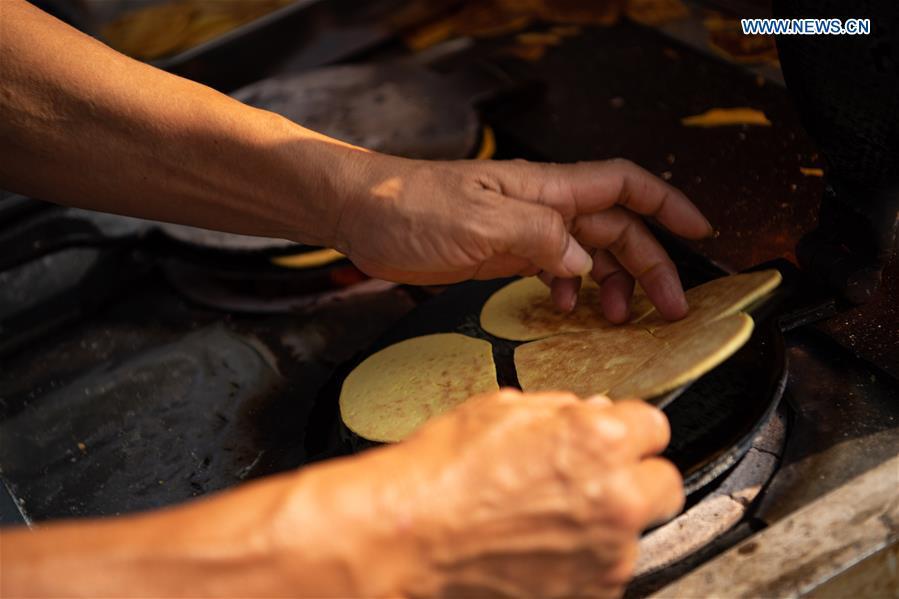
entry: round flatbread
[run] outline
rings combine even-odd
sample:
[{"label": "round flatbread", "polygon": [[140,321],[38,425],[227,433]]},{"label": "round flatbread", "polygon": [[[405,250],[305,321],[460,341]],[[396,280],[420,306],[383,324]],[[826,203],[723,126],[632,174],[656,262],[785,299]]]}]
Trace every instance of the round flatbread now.
[{"label": "round flatbread", "polygon": [[651,399],[697,379],[727,359],[749,339],[753,329],[753,320],[743,312],[708,322],[694,321],[693,326],[680,327],[674,335],[659,337],[635,323],[602,330],[554,336],[519,346],[515,352],[515,365],[521,389],[529,392],[555,390],[570,391],[583,398],[602,393],[613,399],[634,398]]},{"label": "round flatbread", "polygon": [[[582,283],[575,309],[568,313],[558,309],[553,303],[549,288],[536,277],[527,277],[509,284],[492,295],[484,305],[480,317],[481,327],[487,332],[499,338],[520,341],[529,341],[563,333],[609,328],[613,326],[603,315],[599,300],[599,286],[591,279],[585,278]],[[652,304],[638,286],[631,302],[632,319],[639,318],[652,310]]]},{"label": "round flatbread", "polygon": [[524,344],[516,348],[514,358],[518,381],[523,391],[530,392],[557,390],[571,391],[583,399],[595,394],[605,394],[615,385],[633,375],[641,366],[664,347],[664,342],[657,338],[641,327],[631,324],[599,330],[559,335]]},{"label": "round flatbread", "polygon": [[754,326],[752,318],[743,312],[723,317],[696,327],[693,331],[681,330],[679,334],[667,339],[659,339],[664,343],[664,347],[629,376],[620,381],[607,392],[611,400],[635,397],[645,399],[659,396],[695,380],[716,367],[736,352],[751,336]]},{"label": "round flatbread", "polygon": [[412,338],[390,346],[370,356],[354,369],[344,381],[339,398],[339,407],[342,420],[351,431],[366,439],[382,442],[395,442],[403,440],[429,419],[444,413],[475,394],[499,390],[490,342],[452,333],[445,333]]},{"label": "round flatbread", "polygon": [[657,336],[667,338],[695,331],[697,326],[738,312],[748,307],[770,292],[780,284],[782,277],[776,269],[733,275],[713,280],[686,291],[686,296],[690,309],[688,315],[680,321],[668,322],[653,309],[643,317],[634,320],[639,324]]}]

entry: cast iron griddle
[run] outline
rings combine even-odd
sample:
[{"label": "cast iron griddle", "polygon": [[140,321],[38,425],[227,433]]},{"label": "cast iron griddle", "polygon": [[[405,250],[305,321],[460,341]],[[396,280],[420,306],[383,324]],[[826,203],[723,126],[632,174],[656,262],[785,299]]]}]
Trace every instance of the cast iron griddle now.
[{"label": "cast iron griddle", "polygon": [[[676,465],[684,476],[687,493],[698,490],[732,466],[747,450],[755,434],[772,413],[783,392],[786,375],[786,361],[782,338],[773,315],[758,312],[756,316],[756,329],[747,344],[726,362],[691,385],[664,409],[669,418],[672,430],[672,440],[664,455]],[[401,320],[362,355],[338,370],[322,391],[317,401],[319,418],[338,418],[337,403],[342,382],[352,369],[369,355],[399,341],[427,334],[453,332],[487,340],[492,344],[498,380],[501,386],[519,387],[513,359],[514,349],[521,343],[497,338],[485,332],[479,325],[480,309],[490,295],[514,279],[471,281],[456,285],[420,306]],[[311,448],[311,452],[324,451],[329,455],[359,450],[376,445],[353,434],[342,423],[338,425],[341,442],[329,448]]]}]

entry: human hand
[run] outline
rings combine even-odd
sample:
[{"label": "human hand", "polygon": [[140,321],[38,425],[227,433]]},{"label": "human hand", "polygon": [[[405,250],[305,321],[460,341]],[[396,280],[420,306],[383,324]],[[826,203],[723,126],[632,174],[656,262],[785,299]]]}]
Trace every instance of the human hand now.
[{"label": "human hand", "polygon": [[[636,561],[638,533],[652,523],[671,517],[683,507],[681,477],[670,462],[654,456],[668,444],[669,428],[663,413],[642,401],[610,402],[603,398],[583,401],[567,393],[522,394],[510,389],[473,398],[449,413],[426,424],[407,441],[343,462],[340,480],[324,486],[331,511],[329,524],[344,545],[349,537],[357,540],[342,569],[358,584],[344,592],[367,596],[468,596],[617,597],[631,576]],[[350,537],[338,530],[352,513]],[[295,530],[290,522],[279,521],[283,530]],[[302,542],[302,535],[286,536]]]},{"label": "human hand", "polygon": [[462,596],[617,597],[635,567],[638,533],[651,523],[673,516],[683,505],[681,478],[672,464],[655,456],[668,443],[669,429],[662,412],[640,401],[581,400],[567,393],[524,394],[505,390],[473,398],[424,426],[407,441],[342,460],[334,460],[243,485],[234,490],[173,508],[126,517],[47,524],[33,532],[26,529],[0,531],[0,546],[17,548],[4,557],[3,592],[12,596],[373,597]]},{"label": "human hand", "polygon": [[443,162],[414,161],[368,153],[355,158],[368,161],[350,200],[345,202],[337,230],[336,246],[371,276],[403,282],[429,284],[543,273],[543,279],[552,283],[554,300],[561,309],[573,309],[580,275],[588,273],[601,285],[600,299],[604,313],[614,323],[628,319],[628,301],[638,280],[661,314],[670,320],[685,316],[687,305],[675,266],[640,217],[649,215],[674,233],[694,240],[711,234],[711,225],[682,193],[631,162],[620,160],[560,165],[539,163],[475,161]]}]

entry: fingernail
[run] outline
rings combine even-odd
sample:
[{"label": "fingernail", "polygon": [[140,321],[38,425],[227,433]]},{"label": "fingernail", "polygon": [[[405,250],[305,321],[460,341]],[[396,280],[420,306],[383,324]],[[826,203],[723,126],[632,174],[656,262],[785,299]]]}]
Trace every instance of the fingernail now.
[{"label": "fingernail", "polygon": [[573,276],[587,275],[592,269],[593,261],[589,254],[582,248],[578,242],[571,238],[562,259],[562,264],[569,272]]},{"label": "fingernail", "polygon": [[708,233],[707,233],[706,237],[710,237],[715,236],[716,232],[713,226],[706,216],[704,216],[707,227],[707,229]]},{"label": "fingernail", "polygon": [[566,309],[569,313],[574,310],[577,304],[577,299],[578,297],[576,293],[572,293],[570,297],[566,302]]}]

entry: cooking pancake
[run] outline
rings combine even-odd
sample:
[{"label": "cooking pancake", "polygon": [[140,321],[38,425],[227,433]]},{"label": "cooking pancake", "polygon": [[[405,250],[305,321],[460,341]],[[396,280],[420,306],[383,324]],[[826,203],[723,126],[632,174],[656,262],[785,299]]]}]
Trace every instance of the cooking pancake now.
[{"label": "cooking pancake", "polygon": [[519,382],[524,391],[566,390],[585,398],[594,394],[605,394],[614,399],[633,397],[651,399],[698,378],[724,361],[748,340],[753,328],[753,321],[747,314],[739,313],[706,322],[696,320],[666,336],[657,336],[636,323],[593,331],[560,335],[525,344],[516,348],[514,360]]},{"label": "cooking pancake", "polygon": [[638,325],[627,324],[614,327],[586,332],[569,333],[546,338],[519,346],[515,351],[514,360],[519,383],[522,389],[529,392],[555,390],[570,391],[583,398],[596,394],[605,394],[615,385],[633,375],[642,365],[665,348],[665,343]]},{"label": "cooking pancake", "polygon": [[762,271],[726,276],[687,290],[686,295],[690,310],[686,318],[673,323],[666,321],[652,308],[649,313],[635,321],[657,336],[666,338],[694,330],[697,325],[736,313],[756,302],[779,285],[783,278],[777,270]]},{"label": "cooking pancake", "polygon": [[704,324],[691,331],[682,329],[680,333],[667,339],[659,339],[666,345],[659,352],[639,366],[639,370],[614,385],[608,392],[608,396],[613,399],[633,397],[650,398],[659,396],[697,379],[723,362],[744,345],[751,335],[754,325],[752,318],[744,313],[736,313]]},{"label": "cooking pancake", "polygon": [[403,440],[429,419],[447,411],[478,393],[499,390],[490,342],[454,333],[444,333],[413,338],[392,345],[368,357],[348,375],[343,384],[339,399],[340,416],[348,428],[365,439],[383,442],[394,442]]},{"label": "cooking pancake", "polygon": [[[492,295],[484,305],[480,317],[481,327],[487,332],[498,337],[511,340],[524,341],[539,339],[557,334],[606,328],[613,326],[603,315],[599,302],[599,287],[592,279],[584,278],[575,309],[569,313],[560,310],[553,304],[549,288],[535,276],[518,280],[504,287]],[[652,305],[638,286],[631,304],[631,316],[636,319],[652,311]]]}]

